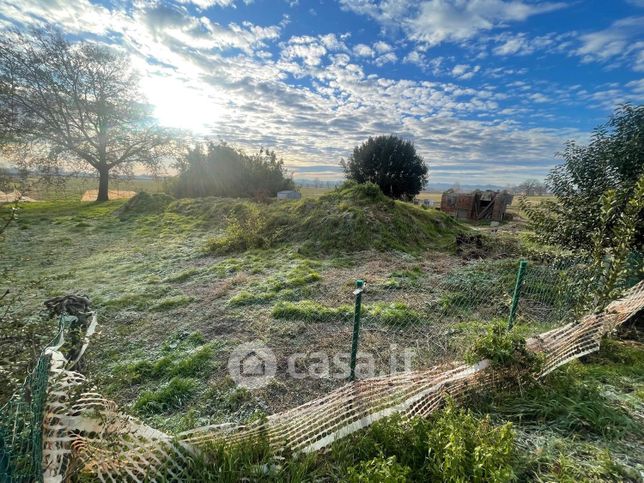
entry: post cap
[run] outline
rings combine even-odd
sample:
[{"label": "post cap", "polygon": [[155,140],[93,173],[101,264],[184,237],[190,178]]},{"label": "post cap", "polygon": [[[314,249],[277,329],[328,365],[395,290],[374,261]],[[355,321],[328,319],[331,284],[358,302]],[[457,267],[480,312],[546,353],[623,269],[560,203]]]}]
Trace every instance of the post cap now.
[{"label": "post cap", "polygon": [[364,284],[364,280],[360,279],[359,279],[357,280],[356,281],[356,288],[363,288]]}]

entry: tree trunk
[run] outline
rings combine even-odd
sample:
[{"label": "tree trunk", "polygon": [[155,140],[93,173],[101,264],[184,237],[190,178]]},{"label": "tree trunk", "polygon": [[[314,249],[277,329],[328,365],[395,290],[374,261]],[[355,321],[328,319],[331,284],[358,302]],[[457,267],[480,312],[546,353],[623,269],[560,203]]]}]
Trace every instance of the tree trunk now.
[{"label": "tree trunk", "polygon": [[99,202],[109,201],[108,189],[109,175],[109,169],[99,169],[99,184],[98,195],[96,201]]}]

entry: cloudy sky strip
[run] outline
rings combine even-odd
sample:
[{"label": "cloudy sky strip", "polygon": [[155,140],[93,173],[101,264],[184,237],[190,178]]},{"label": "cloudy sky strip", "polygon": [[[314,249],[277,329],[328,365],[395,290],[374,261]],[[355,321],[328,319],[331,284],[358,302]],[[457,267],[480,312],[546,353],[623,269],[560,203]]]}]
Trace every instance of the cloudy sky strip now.
[{"label": "cloudy sky strip", "polygon": [[556,161],[555,155],[566,139],[586,140],[591,128],[604,121],[617,103],[644,101],[644,3],[638,0],[584,1],[494,0],[322,0],[182,0],[161,2],[118,0],[0,0],[0,29],[27,28],[52,22],[74,38],[88,39],[126,49],[142,74],[142,86],[162,124],[187,129],[253,150],[262,146],[276,149],[299,179],[335,180],[341,177],[338,161],[369,135],[393,133],[412,139],[429,164],[432,182],[495,183],[504,185],[532,177],[542,177]]}]

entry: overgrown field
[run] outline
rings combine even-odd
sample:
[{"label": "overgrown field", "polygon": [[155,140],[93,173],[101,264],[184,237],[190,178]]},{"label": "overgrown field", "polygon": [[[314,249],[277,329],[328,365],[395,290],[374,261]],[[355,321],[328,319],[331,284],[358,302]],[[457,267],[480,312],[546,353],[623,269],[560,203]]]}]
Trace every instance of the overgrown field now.
[{"label": "overgrown field", "polygon": [[[1,398],[4,402],[57,327],[41,310],[44,299],[68,293],[88,295],[99,315],[99,332],[91,343],[83,369],[103,393],[156,428],[172,433],[207,424],[248,421],[311,400],[346,382],[346,375],[319,377],[320,361],[309,354],[350,352],[355,280],[366,280],[360,349],[372,357],[377,374],[390,369],[391,352],[414,349],[413,367],[425,367],[459,357],[493,323],[507,319],[522,244],[515,235],[500,233],[483,236],[439,212],[388,199],[368,187],[348,186],[314,199],[263,204],[231,199],[176,200],[164,194],[140,195],[128,202],[86,203],[59,201],[25,204],[2,242],[1,276],[15,298],[0,343],[3,385]],[[298,481],[298,473],[331,477],[346,473],[357,481],[383,481],[389,471],[394,481],[435,472],[466,458],[466,469],[502,459],[498,479],[538,477],[548,481],[595,471],[599,480],[637,470],[637,440],[642,430],[642,348],[620,345],[614,356],[607,352],[590,364],[576,363],[514,399],[493,397],[478,405],[481,414],[443,413],[436,421],[415,423],[413,430],[384,422],[310,460],[287,463],[261,449],[251,455],[227,453],[229,481],[260,470],[267,479]],[[545,272],[531,260],[515,330],[524,335],[539,333],[573,317],[569,275],[580,267]],[[252,391],[235,386],[227,371],[228,356],[239,343],[260,340],[276,352],[278,376],[265,387]],[[468,421],[460,449],[426,458],[429,446],[438,448],[446,436],[437,427],[458,425],[456,421]],[[471,459],[472,438],[496,434],[483,463]],[[307,377],[294,379],[287,374],[287,358],[293,353],[304,353],[296,369]],[[489,421],[482,414],[488,410],[494,415]]]}]

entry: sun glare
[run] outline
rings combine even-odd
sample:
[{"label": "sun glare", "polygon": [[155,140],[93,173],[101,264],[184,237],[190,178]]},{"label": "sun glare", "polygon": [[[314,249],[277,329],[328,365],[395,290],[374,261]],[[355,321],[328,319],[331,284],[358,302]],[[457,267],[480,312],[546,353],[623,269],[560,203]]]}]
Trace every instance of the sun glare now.
[{"label": "sun glare", "polygon": [[142,88],[150,102],[154,107],[154,114],[162,125],[182,129],[190,130],[200,134],[211,131],[213,126],[221,119],[224,107],[210,96],[192,86],[188,85],[177,79],[156,76],[142,79]]}]

